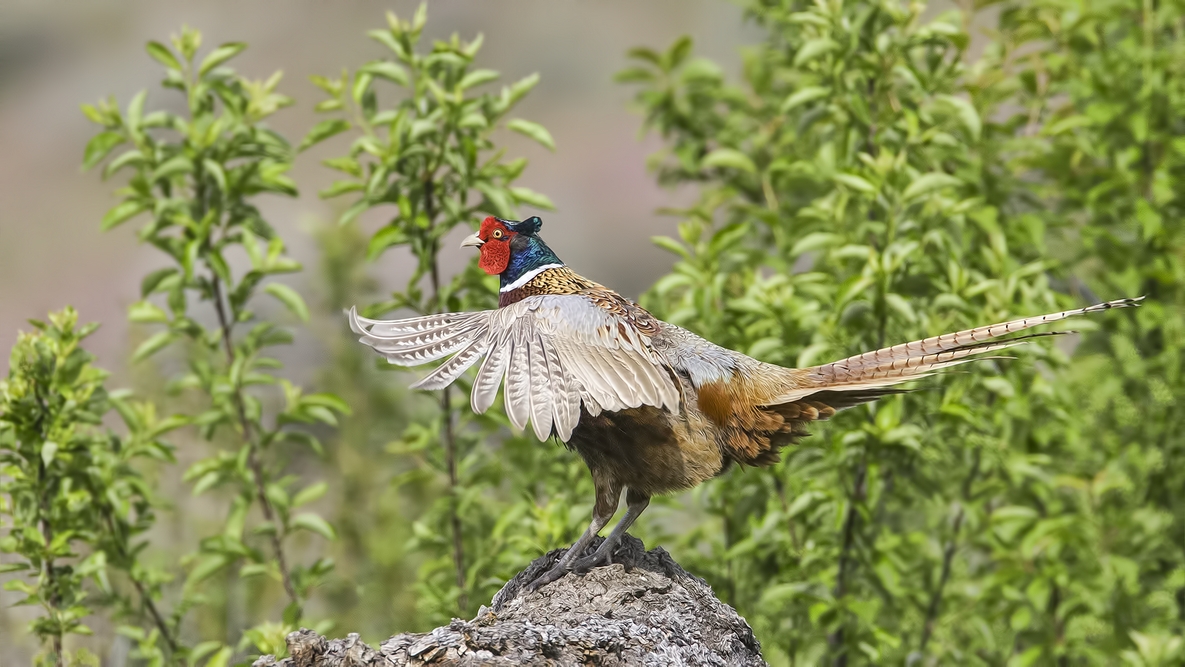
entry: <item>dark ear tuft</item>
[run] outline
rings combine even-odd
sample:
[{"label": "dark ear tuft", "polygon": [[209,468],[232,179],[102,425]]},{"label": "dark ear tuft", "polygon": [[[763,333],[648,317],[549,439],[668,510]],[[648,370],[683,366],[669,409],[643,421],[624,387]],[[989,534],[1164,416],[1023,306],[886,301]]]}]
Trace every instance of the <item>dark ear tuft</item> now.
[{"label": "dark ear tuft", "polygon": [[523,222],[524,230],[530,233],[538,233],[541,229],[543,222],[539,216],[532,216]]}]

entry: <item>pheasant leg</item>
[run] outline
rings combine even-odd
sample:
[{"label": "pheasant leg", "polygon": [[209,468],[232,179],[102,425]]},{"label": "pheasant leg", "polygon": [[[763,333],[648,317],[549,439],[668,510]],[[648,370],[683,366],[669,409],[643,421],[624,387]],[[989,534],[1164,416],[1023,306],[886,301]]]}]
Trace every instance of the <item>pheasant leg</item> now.
[{"label": "pheasant leg", "polygon": [[573,564],[617,511],[622,486],[618,483],[598,479],[594,475],[594,483],[596,487],[596,500],[593,510],[592,520],[584,533],[564,554],[553,567],[535,579],[526,587],[531,592],[562,577],[570,571]]},{"label": "pheasant leg", "polygon": [[627,511],[622,518],[594,553],[587,557],[579,559],[572,563],[570,569],[577,572],[585,572],[592,568],[609,562],[615,549],[623,536],[649,504],[651,498],[631,488],[627,493]]}]

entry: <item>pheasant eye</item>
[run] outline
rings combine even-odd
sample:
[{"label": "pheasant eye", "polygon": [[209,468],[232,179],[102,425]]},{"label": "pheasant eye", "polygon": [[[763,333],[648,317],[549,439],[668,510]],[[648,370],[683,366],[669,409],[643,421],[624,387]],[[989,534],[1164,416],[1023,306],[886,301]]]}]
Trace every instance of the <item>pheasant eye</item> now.
[{"label": "pheasant eye", "polygon": [[504,234],[502,230],[498,229],[495,229],[492,234],[493,239],[499,239],[503,238]]}]

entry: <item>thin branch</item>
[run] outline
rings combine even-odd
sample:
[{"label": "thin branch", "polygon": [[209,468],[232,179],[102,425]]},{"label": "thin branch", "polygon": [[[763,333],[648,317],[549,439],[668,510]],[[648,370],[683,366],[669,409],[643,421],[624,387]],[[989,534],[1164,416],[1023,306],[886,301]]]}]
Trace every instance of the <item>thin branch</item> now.
[{"label": "thin branch", "polygon": [[943,560],[940,578],[938,584],[932,592],[927,608],[923,631],[918,651],[923,654],[932,635],[940,608],[944,590],[949,578],[954,555],[957,548],[957,543],[965,515],[965,504],[971,500],[971,487],[980,471],[982,452],[981,448],[975,448],[972,468],[962,484],[962,502],[959,506],[953,523],[951,537],[944,547]]},{"label": "thin branch", "polygon": [[789,516],[789,507],[784,484],[780,476],[775,474],[773,477],[775,486],[782,508],[783,512],[786,516],[787,527],[796,553],[796,555],[801,554],[801,547],[797,532],[793,518]]},{"label": "thin branch", "polygon": [[[143,604],[149,613],[169,648],[171,654],[176,653],[178,646],[171,629],[160,613],[144,585],[135,575],[129,566],[127,573]],[[103,514],[108,530],[118,551],[119,558],[124,562],[128,562],[131,558],[126,549],[123,541],[116,539],[117,532],[110,505],[103,505]]]},{"label": "thin branch", "polygon": [[[457,511],[457,490],[459,486],[457,471],[457,451],[451,404],[451,387],[444,387],[441,398],[441,407],[443,420],[443,436],[449,485],[449,518],[452,535],[452,546],[456,585],[459,591],[458,606],[462,612],[468,608],[468,595],[466,591],[465,559],[461,521]],[[430,269],[430,278],[432,286],[432,307],[435,312],[443,312],[443,305],[441,301],[441,284],[438,258],[439,240],[434,238],[429,249],[431,258]],[[424,184],[425,213],[431,224],[435,223],[436,211],[434,206],[435,168],[427,174]]]},{"label": "thin branch", "polygon": [[[858,505],[864,501],[866,492],[867,461],[862,461],[856,471],[852,496],[843,527],[843,539],[839,559],[837,579],[833,594],[834,598],[838,601],[846,594],[847,576],[850,568],[851,554],[855,539],[855,529],[859,516]],[[847,652],[843,649],[844,637],[844,628],[843,623],[830,635],[828,641],[830,650],[834,653],[838,652],[833,662],[836,667],[845,667],[847,663]]]},{"label": "thin branch", "polygon": [[[292,582],[282,547],[282,526],[275,519],[275,512],[266,494],[265,475],[258,454],[259,447],[251,422],[248,418],[240,387],[235,387],[232,393],[232,398],[243,435],[248,444],[247,463],[252,472],[257,498],[266,521],[272,523],[274,529],[271,533],[271,541],[281,575],[284,588],[291,601],[299,605],[300,601]],[[228,365],[233,365],[235,356],[231,335],[231,326],[223,303],[220,279],[215,275],[212,279],[215,306]]]},{"label": "thin branch", "polygon": [[[59,607],[61,603],[56,578],[53,555],[47,555],[42,561],[42,571],[49,590],[48,602],[51,615],[55,616],[56,629],[52,637],[52,642],[56,667],[63,667],[63,638],[61,632]],[[38,480],[39,530],[47,548],[53,543],[54,534],[49,519],[51,509],[48,497],[48,471],[43,457],[38,457]],[[34,393],[40,409],[38,424],[38,432],[43,446],[49,439],[49,430],[46,422],[49,410],[39,384],[34,384]]]}]

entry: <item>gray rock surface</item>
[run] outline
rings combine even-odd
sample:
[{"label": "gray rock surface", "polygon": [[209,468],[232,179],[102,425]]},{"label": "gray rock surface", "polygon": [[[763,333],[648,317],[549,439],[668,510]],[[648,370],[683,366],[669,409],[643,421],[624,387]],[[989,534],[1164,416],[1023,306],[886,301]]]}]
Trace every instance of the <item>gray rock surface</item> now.
[{"label": "gray rock surface", "polygon": [[646,553],[641,541],[627,535],[614,555],[614,563],[580,575],[569,575],[530,594],[522,589],[537,576],[551,567],[565,551],[556,550],[542,556],[508,582],[487,607],[483,607],[472,621],[455,620],[428,633],[404,633],[386,640],[376,651],[352,634],[345,639],[329,640],[305,629],[287,636],[289,657],[280,661],[268,655],[255,662],[255,667],[400,667],[407,665],[653,665],[736,666],[765,665],[751,628],[732,608],[716,599],[708,584],[685,571],[660,547]]}]

